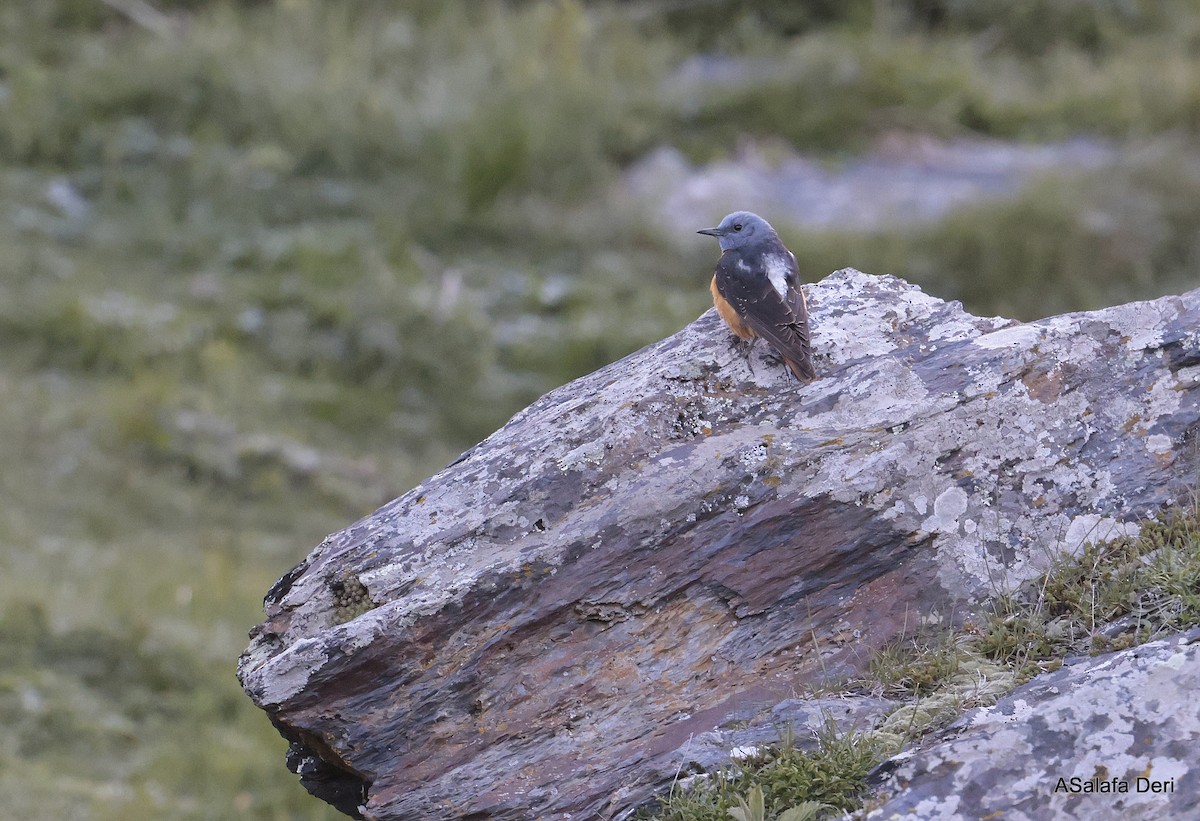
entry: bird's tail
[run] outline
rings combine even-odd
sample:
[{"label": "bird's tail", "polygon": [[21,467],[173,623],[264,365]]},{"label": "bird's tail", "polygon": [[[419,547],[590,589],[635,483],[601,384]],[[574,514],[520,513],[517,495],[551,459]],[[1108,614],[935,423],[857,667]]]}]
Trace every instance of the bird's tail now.
[{"label": "bird's tail", "polygon": [[795,377],[802,382],[809,382],[815,379],[816,373],[810,357],[805,357],[800,360],[789,357],[783,357],[785,363],[788,368]]}]

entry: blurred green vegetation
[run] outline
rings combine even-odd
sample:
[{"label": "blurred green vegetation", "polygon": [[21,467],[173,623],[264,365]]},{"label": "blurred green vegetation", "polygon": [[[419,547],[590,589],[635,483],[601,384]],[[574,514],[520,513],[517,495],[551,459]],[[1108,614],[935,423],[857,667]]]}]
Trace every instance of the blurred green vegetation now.
[{"label": "blurred green vegetation", "polygon": [[783,231],[785,240],[810,270],[822,272],[846,266],[877,273],[894,273],[917,283],[940,298],[962,300],[967,309],[979,314],[991,313],[1029,320],[1075,310],[1093,309],[1200,287],[1200,153],[1175,134],[1125,154],[1114,166],[1088,173],[1045,173],[1014,198],[961,207],[939,223],[910,230],[867,233]]},{"label": "blurred green vegetation", "polygon": [[[680,145],[695,160],[725,155],[739,138],[783,138],[798,150],[847,157],[890,129],[1035,140],[1085,132],[1149,145],[1102,175],[1046,178],[1013,201],[964,208],[940,226],[865,235],[790,232],[810,279],[845,265],[910,277],[976,311],[1031,316],[1149,296],[1195,283],[1200,242],[1200,4],[1194,0],[1038,0],[652,3],[233,0],[5,0],[0,6],[0,452],[0,725],[0,800],[17,818],[333,818],[283,770],[283,743],[237,688],[232,668],[268,586],[324,536],[416,484],[540,393],[674,331],[704,310],[713,249],[691,237],[669,237],[618,185],[623,167],[658,144]],[[677,82],[678,71],[697,56],[748,61],[750,73],[700,87]]]}]

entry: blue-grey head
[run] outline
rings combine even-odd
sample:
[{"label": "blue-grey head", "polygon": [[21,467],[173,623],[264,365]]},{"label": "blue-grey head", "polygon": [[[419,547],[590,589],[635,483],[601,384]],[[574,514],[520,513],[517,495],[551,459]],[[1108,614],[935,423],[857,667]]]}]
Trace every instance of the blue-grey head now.
[{"label": "blue-grey head", "polygon": [[774,229],[762,218],[752,212],[744,211],[737,211],[726,216],[716,228],[702,229],[696,233],[713,236],[718,239],[722,251],[743,247],[776,236]]}]

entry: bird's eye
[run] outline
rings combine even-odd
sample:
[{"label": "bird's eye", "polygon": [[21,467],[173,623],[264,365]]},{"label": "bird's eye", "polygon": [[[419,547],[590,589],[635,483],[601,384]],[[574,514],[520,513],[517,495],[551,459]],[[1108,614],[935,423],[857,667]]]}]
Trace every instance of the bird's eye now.
[{"label": "bird's eye", "polygon": [[735,231],[741,231],[743,227],[743,225],[739,223],[736,223],[733,227]]}]

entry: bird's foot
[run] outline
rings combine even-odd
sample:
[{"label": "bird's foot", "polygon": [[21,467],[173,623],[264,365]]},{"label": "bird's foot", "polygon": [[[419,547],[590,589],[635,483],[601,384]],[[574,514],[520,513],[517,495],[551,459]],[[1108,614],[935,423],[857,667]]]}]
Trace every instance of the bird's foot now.
[{"label": "bird's foot", "polygon": [[739,347],[747,367],[753,376],[757,376],[756,372],[753,365],[753,360],[752,356],[755,345],[756,339],[753,338],[748,340],[737,339],[737,343]]}]

